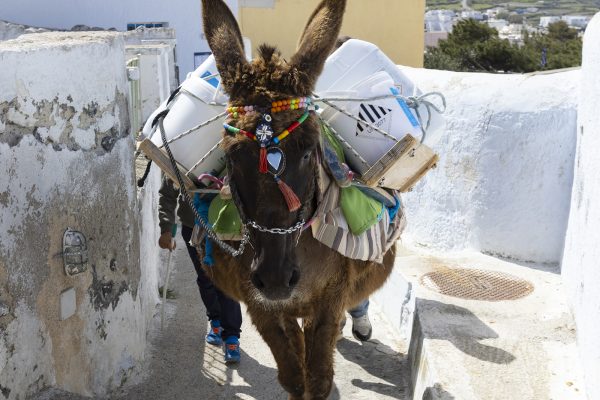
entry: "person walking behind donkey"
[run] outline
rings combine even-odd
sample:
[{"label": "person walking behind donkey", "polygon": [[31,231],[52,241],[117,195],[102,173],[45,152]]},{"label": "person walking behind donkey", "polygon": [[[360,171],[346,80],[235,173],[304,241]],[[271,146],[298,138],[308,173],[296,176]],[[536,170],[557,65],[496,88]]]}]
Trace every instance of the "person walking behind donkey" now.
[{"label": "person walking behind donkey", "polygon": [[210,279],[202,269],[201,262],[196,249],[189,244],[195,222],[193,211],[174,187],[172,181],[164,176],[159,193],[159,205],[158,209],[161,234],[159,244],[160,248],[173,250],[175,246],[171,236],[172,228],[175,223],[175,208],[182,225],[181,233],[186,245],[189,254],[197,274],[197,283],[202,301],[203,301],[210,324],[210,330],[206,337],[206,343],[217,346],[225,344],[224,356],[226,363],[236,363],[240,361],[239,341],[241,329],[242,318],[240,304],[228,297],[215,287]]}]

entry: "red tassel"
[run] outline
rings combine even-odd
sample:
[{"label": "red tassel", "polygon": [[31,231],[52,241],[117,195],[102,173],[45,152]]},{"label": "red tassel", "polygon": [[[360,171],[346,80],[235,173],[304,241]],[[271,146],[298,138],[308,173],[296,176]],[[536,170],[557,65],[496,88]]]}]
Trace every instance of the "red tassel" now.
[{"label": "red tassel", "polygon": [[265,145],[260,147],[259,162],[259,172],[263,174],[268,172],[267,161],[267,153]]},{"label": "red tassel", "polygon": [[284,182],[279,178],[277,178],[277,182],[278,186],[284,197],[288,207],[289,211],[292,212],[297,211],[301,205],[300,201],[292,189]]}]

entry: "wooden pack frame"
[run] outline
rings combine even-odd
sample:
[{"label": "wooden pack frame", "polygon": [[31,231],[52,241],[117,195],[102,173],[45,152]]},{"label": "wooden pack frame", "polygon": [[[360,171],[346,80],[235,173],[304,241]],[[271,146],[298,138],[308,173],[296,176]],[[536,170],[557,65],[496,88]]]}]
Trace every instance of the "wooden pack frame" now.
[{"label": "wooden pack frame", "polygon": [[409,191],[429,170],[435,166],[439,159],[438,155],[425,145],[421,143],[411,135],[407,134],[402,140],[395,144],[393,148],[380,159],[364,174],[360,178],[365,184],[372,187],[379,186],[392,188],[404,192]]},{"label": "wooden pack frame", "polygon": [[[177,188],[179,187],[178,180],[177,178],[171,162],[165,150],[158,148],[150,139],[146,139],[137,143],[138,150],[141,151],[150,159],[165,173],[168,178],[172,180]],[[186,170],[181,165],[177,164],[176,166],[178,169],[186,189],[193,190],[198,187],[193,183],[196,179],[193,175],[190,177],[191,174],[187,174]]]}]

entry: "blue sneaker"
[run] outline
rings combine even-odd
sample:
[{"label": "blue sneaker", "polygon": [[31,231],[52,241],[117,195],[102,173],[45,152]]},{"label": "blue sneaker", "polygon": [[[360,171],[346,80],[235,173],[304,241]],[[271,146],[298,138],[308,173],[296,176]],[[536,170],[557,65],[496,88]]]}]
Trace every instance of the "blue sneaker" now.
[{"label": "blue sneaker", "polygon": [[240,363],[240,358],[239,339],[235,336],[228,336],[225,341],[225,352],[224,359],[226,363]]},{"label": "blue sneaker", "polygon": [[206,338],[206,342],[209,344],[217,346],[222,344],[222,337],[221,339],[222,328],[220,325],[220,321],[218,320],[212,320],[211,323],[211,328],[209,333],[207,334]]}]

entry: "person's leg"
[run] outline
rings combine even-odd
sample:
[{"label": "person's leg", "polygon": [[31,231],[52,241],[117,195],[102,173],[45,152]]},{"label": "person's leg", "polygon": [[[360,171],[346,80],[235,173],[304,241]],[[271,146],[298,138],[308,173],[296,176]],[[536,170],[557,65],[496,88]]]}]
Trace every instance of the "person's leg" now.
[{"label": "person's leg", "polygon": [[242,318],[240,304],[236,301],[230,298],[217,289],[221,312],[221,324],[223,328],[222,337],[225,339],[230,336],[240,337]]},{"label": "person's leg", "polygon": [[221,310],[221,324],[223,329],[221,335],[224,342],[224,358],[226,363],[238,363],[241,357],[239,340],[241,329],[242,318],[240,304],[236,301],[230,298],[217,289]]},{"label": "person's leg", "polygon": [[205,306],[207,315],[210,320],[221,320],[221,306],[220,306],[218,289],[213,284],[209,277],[204,272],[201,267],[201,263],[195,248],[189,245],[189,241],[192,233],[192,228],[186,226],[182,226],[182,236],[185,241],[187,249],[197,274],[197,284],[200,292],[201,298]]},{"label": "person's leg", "polygon": [[368,316],[369,300],[368,298],[359,303],[355,308],[348,311],[352,317],[352,332],[354,337],[361,341],[365,341],[369,340],[372,334],[372,327]]},{"label": "person's leg", "polygon": [[355,307],[353,309],[349,310],[348,311],[350,315],[354,318],[358,318],[363,316],[367,314],[368,312],[369,302],[369,298],[365,299]]},{"label": "person's leg", "polygon": [[193,229],[182,225],[182,236],[185,240],[187,249],[197,274],[197,283],[201,297],[206,309],[206,313],[210,323],[211,328],[206,337],[207,344],[216,345],[222,345],[222,340],[221,334],[223,329],[221,325],[221,305],[219,299],[219,292],[210,279],[201,268],[201,263],[196,249],[189,245],[189,241],[191,237]]}]

